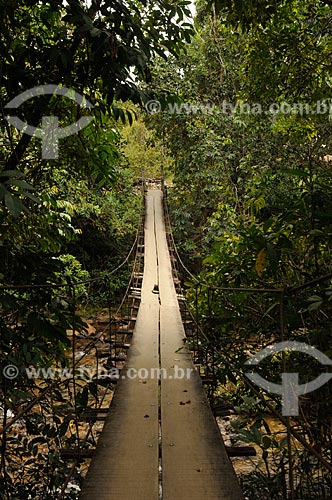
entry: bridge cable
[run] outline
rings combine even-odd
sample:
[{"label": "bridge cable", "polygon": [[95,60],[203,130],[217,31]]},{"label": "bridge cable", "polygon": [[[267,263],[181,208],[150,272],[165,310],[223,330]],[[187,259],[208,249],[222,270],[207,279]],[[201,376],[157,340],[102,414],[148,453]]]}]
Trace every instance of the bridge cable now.
[{"label": "bridge cable", "polygon": [[[227,366],[251,389],[262,402],[285,426],[296,440],[302,444],[307,450],[311,452],[326,469],[332,472],[332,465],[303,437],[293,428],[287,425],[287,419],[282,416],[274,407],[242,372],[236,365],[230,354],[226,355],[212,344],[212,348],[220,357]],[[196,283],[209,289],[214,290],[231,291],[240,292],[245,291],[253,293],[275,293],[282,294],[281,301],[287,292],[287,289],[282,290],[276,289],[256,289],[250,288],[246,289],[239,287],[215,287],[202,282],[195,277],[187,268],[184,264],[180,256],[176,247],[172,231],[168,210],[167,203],[164,203],[168,228],[172,243],[176,254],[182,267],[188,275],[192,277]],[[292,294],[309,286],[332,278],[332,273],[331,273],[298,286],[290,287],[289,290]],[[203,329],[195,319],[189,309],[189,314],[199,330],[203,338],[211,345],[210,340]],[[278,402],[277,398],[271,397],[274,402]]]}]

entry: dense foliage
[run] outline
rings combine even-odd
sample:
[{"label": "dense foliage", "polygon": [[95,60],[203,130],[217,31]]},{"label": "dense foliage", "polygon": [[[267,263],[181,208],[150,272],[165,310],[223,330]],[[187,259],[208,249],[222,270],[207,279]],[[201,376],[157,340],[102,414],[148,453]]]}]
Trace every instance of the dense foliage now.
[{"label": "dense foliage", "polygon": [[[288,420],[288,439],[278,441],[269,428],[265,417],[275,408],[280,411],[280,398],[271,394],[264,394],[271,407],[266,406],[261,394],[246,385],[244,364],[249,355],[268,345],[285,340],[295,340],[314,345],[330,357],[331,351],[331,253],[332,215],[330,90],[331,86],[331,63],[327,56],[331,51],[331,7],[327,2],[294,0],[290,2],[201,2],[197,4],[196,35],[186,55],[166,68],[162,62],[153,75],[154,86],[163,98],[163,77],[167,73],[167,89],[177,93],[180,99],[177,107],[165,105],[162,112],[148,118],[159,137],[163,136],[174,162],[174,188],[169,192],[173,222],[184,260],[197,279],[189,278],[187,293],[206,333],[202,340],[218,380],[224,387],[221,399],[227,398],[237,406],[240,413],[236,429],[243,439],[260,447],[264,465],[247,478],[243,486],[251,499],[320,498],[331,495],[331,461],[330,383],[300,399],[300,416]],[[323,369],[307,355],[275,355],[260,366],[259,371],[266,379],[280,383],[282,371],[299,372],[301,382],[313,380]]]},{"label": "dense foliage", "polygon": [[[154,58],[177,54],[185,42],[189,41],[192,28],[187,18],[189,14],[186,1],[168,1],[66,0],[41,2],[37,0],[8,0],[0,2],[0,126],[0,413],[4,427],[48,387],[47,395],[19,419],[18,423],[1,434],[0,498],[58,498],[71,466],[64,463],[59,454],[60,446],[76,447],[79,440],[75,419],[88,405],[88,391],[93,399],[99,393],[94,385],[66,380],[58,384],[36,377],[29,378],[26,370],[68,366],[69,332],[84,333],[87,327],[77,314],[78,307],[88,303],[108,308],[119,299],[127,280],[126,271],[108,279],[109,273],[123,260],[134,241],[141,205],[136,173],[124,156],[118,120],[132,125],[136,112],[123,105],[126,100],[141,105],[149,98],[140,86],[142,81],[149,81]],[[42,127],[45,117],[58,117],[60,129],[86,116],[92,116],[93,121],[80,132],[59,141],[59,157],[55,159],[42,158],[42,141],[11,126],[5,117],[16,115],[31,126]],[[62,96],[42,94],[23,103],[16,109],[4,108],[9,102],[24,91],[47,85],[75,90],[92,104],[89,109],[70,99],[71,93]],[[17,376],[9,376],[5,369],[9,364],[17,368]],[[67,498],[75,497],[75,489],[67,494]]]},{"label": "dense foliage", "polygon": [[[199,340],[216,380],[214,404],[227,400],[236,407],[239,415],[233,426],[237,437],[260,448],[262,461],[242,482],[249,499],[316,499],[332,496],[330,383],[301,398],[299,416],[280,419],[287,429],[280,438],[269,425],[270,413],[279,418],[281,398],[249,387],[243,372],[248,355],[278,341],[295,340],[310,344],[331,357],[332,238],[331,127],[331,90],[332,6],[324,0],[257,1],[199,0],[193,39],[187,0],[169,1],[64,0],[59,1],[11,0],[0,2],[0,103],[1,107],[0,166],[0,409],[4,426],[47,387],[47,396],[18,421],[18,425],[1,435],[0,498],[58,498],[69,471],[59,453],[59,447],[75,447],[80,438],[74,419],[88,407],[89,399],[99,396],[96,384],[43,381],[27,377],[26,369],[68,366],[69,332],[84,332],[86,326],[77,313],[77,305],[90,302],[109,307],[127,282],[125,272],[109,280],[110,271],[124,258],[134,238],[140,210],[139,183],[141,176],[158,177],[163,166],[172,179],[169,197],[173,224],[183,259],[194,275],[186,277],[187,295],[206,335]],[[58,116],[60,128],[92,114],[94,121],[77,134],[60,140],[58,160],[42,159],[41,140],[16,130],[6,121],[6,104],[25,90],[48,84],[75,89],[94,106],[89,110],[64,97],[45,95],[26,101],[15,114],[37,128],[45,116]],[[292,354],[270,356],[258,369],[265,378],[280,383],[282,371],[299,372],[301,382],[311,381],[324,369],[306,355]],[[4,370],[10,364],[18,368],[18,376],[10,378]],[[162,111],[142,117],[142,104],[150,111]],[[67,492],[67,498],[75,498],[75,489]]]}]

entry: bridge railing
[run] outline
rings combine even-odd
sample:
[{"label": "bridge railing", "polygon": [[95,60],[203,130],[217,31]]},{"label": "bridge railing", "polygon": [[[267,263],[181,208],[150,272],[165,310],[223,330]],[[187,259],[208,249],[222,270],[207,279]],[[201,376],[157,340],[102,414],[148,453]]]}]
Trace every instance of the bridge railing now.
[{"label": "bridge railing", "polygon": [[[203,339],[201,333],[201,328],[198,313],[198,307],[196,307],[194,313],[190,307],[186,299],[186,293],[183,284],[184,270],[187,275],[191,274],[183,262],[177,248],[172,230],[170,217],[167,200],[167,189],[164,184],[163,197],[163,203],[167,241],[169,250],[174,282],[187,341],[191,350],[194,364],[200,375],[203,383],[206,387],[206,392],[212,409],[214,405],[214,394],[218,383],[215,371],[215,351],[209,341]],[[195,298],[197,306],[198,304],[198,290]]]},{"label": "bridge railing", "polygon": [[[59,290],[65,291],[69,298],[66,316],[68,320],[67,335],[71,345],[67,364],[64,368],[54,365],[44,367],[31,361],[28,367],[14,366],[15,356],[13,351],[7,364],[2,358],[0,380],[0,409],[2,413],[2,423],[0,427],[1,457],[0,481],[9,499],[11,495],[9,483],[16,477],[18,489],[22,487],[17,471],[12,470],[12,464],[17,460],[23,460],[21,465],[26,474],[33,478],[33,470],[46,468],[53,463],[42,494],[57,495],[57,500],[67,498],[69,485],[78,487],[77,477],[86,467],[85,462],[91,457],[108,410],[112,394],[127,353],[139,304],[144,261],[144,196],[137,236],[125,259],[114,269],[91,279],[74,282],[70,280],[59,284],[0,285],[0,301],[4,304],[7,298],[23,295],[26,302],[31,294],[46,293],[48,301],[59,300]],[[105,309],[109,312],[100,321],[96,332],[91,333],[88,325],[81,322],[77,312],[80,305],[79,286],[88,287],[98,285],[100,296],[105,298]],[[131,269],[130,282],[120,305],[115,311],[111,302],[111,286],[114,275],[126,266]],[[10,330],[12,317],[9,309],[1,322]],[[10,404],[10,394],[15,394],[17,401]],[[20,316],[14,323],[21,328]],[[24,399],[20,400],[19,393],[25,394]],[[55,481],[60,481],[56,488]],[[47,491],[48,484],[51,489]]]},{"label": "bridge railing", "polygon": [[[187,269],[177,249],[172,232],[165,194],[164,207],[168,242],[171,254],[174,278],[184,322],[195,362],[199,364],[201,372],[206,378],[209,398],[212,408],[217,402],[215,389],[229,379],[244,386],[271,415],[284,425],[286,444],[286,458],[282,458],[287,464],[284,480],[284,488],[289,499],[308,498],[310,493],[303,481],[303,469],[306,463],[311,463],[310,481],[327,496],[331,494],[328,478],[332,471],[328,424],[322,417],[320,420],[320,430],[311,427],[312,432],[322,432],[326,437],[318,447],[307,436],[308,428],[306,424],[306,418],[318,418],[313,407],[312,417],[301,414],[297,416],[282,415],[280,409],[280,396],[272,393],[267,394],[259,387],[252,383],[246,375],[248,368],[245,364],[250,352],[254,353],[261,346],[297,339],[301,342],[311,342],[310,338],[315,338],[305,320],[306,311],[316,311],[317,320],[325,291],[329,294],[332,273],[308,281],[302,284],[280,288],[221,287],[202,282]],[[257,307],[256,337],[241,337],[241,328],[245,328],[245,319],[250,323],[254,308]],[[216,323],[216,317],[214,313],[215,309],[228,311],[227,325],[222,327]],[[243,303],[243,320],[240,326],[236,313],[236,308],[232,308],[241,299]],[[183,284],[186,279],[190,281],[191,307],[189,311]],[[322,330],[323,336],[328,324],[328,319],[323,313],[320,319],[325,325]],[[324,390],[329,401],[329,389],[327,384]],[[292,371],[290,366],[284,365],[283,370]],[[204,318],[200,301],[205,304]],[[291,324],[300,325],[295,332]],[[320,339],[316,336],[316,345],[320,346]],[[260,306],[262,311],[268,311],[259,314]]]}]

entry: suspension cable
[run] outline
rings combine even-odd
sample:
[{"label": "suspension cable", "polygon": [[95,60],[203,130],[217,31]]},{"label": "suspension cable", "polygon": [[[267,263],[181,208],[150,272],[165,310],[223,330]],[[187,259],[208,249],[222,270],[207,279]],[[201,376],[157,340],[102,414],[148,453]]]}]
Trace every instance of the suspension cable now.
[{"label": "suspension cable", "polygon": [[[123,261],[115,268],[111,271],[102,273],[97,277],[86,280],[79,281],[74,283],[75,286],[89,284],[94,282],[101,281],[116,273],[120,269],[127,263],[131,256],[136,246],[138,239],[139,231],[142,223],[139,223],[136,233],[135,239],[127,255]],[[5,285],[0,285],[0,290],[9,290],[32,289],[53,289],[66,287],[70,288],[72,285],[72,283],[64,283],[60,284],[39,284]]]},{"label": "suspension cable", "polygon": [[263,288],[241,287],[222,287],[208,284],[208,283],[200,281],[185,265],[178,251],[173,234],[167,203],[164,203],[168,228],[172,244],[173,247],[178,260],[185,273],[198,285],[202,286],[211,290],[227,292],[238,292],[261,293],[267,293],[285,295],[292,295],[310,286],[332,279],[332,273],[327,274],[304,283],[300,285],[292,286],[286,286],[283,288]]},{"label": "suspension cable", "polygon": [[[279,411],[274,408],[274,407],[254,385],[242,372],[237,366],[229,353],[226,355],[209,341],[210,340],[203,329],[193,315],[187,305],[191,318],[194,323],[207,343],[211,346],[213,351],[218,354],[226,366],[228,366],[255,394],[261,401],[289,431],[292,436],[317,458],[318,461],[328,470],[332,473],[332,465],[302,436],[292,427],[287,425],[287,419],[283,417]],[[276,289],[257,289],[249,288],[249,289],[230,287],[231,288],[215,287],[205,283],[201,282],[190,272],[184,264],[180,256],[176,247],[171,227],[167,204],[164,203],[167,221],[167,226],[170,236],[172,245],[182,267],[190,277],[191,276],[198,285],[203,286],[211,290],[234,291],[245,291],[253,293],[275,293],[284,294],[288,291],[289,294],[294,294],[303,289],[309,286],[328,280],[332,278],[332,273],[295,287],[287,288],[282,290]],[[271,396],[271,398],[275,403],[277,400]]]}]

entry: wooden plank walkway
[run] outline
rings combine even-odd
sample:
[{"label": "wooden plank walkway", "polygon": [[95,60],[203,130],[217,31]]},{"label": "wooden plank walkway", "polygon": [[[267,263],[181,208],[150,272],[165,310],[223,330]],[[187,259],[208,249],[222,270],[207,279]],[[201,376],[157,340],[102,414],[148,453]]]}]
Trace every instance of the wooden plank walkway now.
[{"label": "wooden plank walkway", "polygon": [[[145,263],[140,306],[133,338],[125,367],[122,371],[105,425],[81,492],[80,500],[243,500],[243,496],[214,418],[208,404],[200,378],[192,363],[191,356],[183,340],[185,336],[173,281],[164,223],[161,191],[151,191],[147,193],[145,232]],[[159,294],[151,293],[156,284],[159,288]],[[159,369],[162,376],[160,380],[157,375]],[[160,466],[162,471],[161,481],[159,472]],[[138,372],[142,377],[133,376]]]}]

